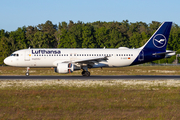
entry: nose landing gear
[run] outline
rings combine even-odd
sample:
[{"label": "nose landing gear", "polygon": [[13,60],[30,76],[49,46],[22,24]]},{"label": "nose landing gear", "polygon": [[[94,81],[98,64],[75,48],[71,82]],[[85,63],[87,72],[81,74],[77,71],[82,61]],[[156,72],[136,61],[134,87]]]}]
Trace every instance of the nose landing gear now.
[{"label": "nose landing gear", "polygon": [[29,69],[31,68],[27,67],[27,70],[25,75],[28,76],[29,76]]}]

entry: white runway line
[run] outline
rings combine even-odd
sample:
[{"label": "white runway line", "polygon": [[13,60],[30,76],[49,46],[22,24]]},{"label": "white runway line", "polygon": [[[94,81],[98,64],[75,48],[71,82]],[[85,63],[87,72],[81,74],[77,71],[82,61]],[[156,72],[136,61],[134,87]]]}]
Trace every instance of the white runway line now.
[{"label": "white runway line", "polygon": [[148,89],[152,87],[180,87],[180,80],[144,80],[9,80],[3,81],[5,80],[0,80],[0,89],[2,88],[13,87],[21,87],[25,88],[29,87],[46,86],[61,86],[78,87],[92,87],[105,86],[103,87],[110,86],[119,86],[125,88],[141,88]]}]

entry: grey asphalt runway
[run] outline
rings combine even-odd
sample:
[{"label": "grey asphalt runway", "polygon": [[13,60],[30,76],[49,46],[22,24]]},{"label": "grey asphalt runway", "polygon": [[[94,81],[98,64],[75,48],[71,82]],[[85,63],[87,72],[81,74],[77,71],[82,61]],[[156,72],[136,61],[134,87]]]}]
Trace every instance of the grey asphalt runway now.
[{"label": "grey asphalt runway", "polygon": [[11,80],[15,79],[13,80],[22,79],[32,79],[36,80],[38,79],[42,80],[53,79],[60,79],[73,80],[77,79],[82,80],[110,80],[115,79],[122,80],[120,79],[127,80],[169,80],[171,79],[176,80],[180,80],[180,76],[178,75],[152,75],[154,76],[148,75],[129,75],[113,76],[101,76],[97,75],[99,76],[82,77],[84,76],[0,76],[0,80],[8,80],[6,79],[10,80],[11,78]]}]

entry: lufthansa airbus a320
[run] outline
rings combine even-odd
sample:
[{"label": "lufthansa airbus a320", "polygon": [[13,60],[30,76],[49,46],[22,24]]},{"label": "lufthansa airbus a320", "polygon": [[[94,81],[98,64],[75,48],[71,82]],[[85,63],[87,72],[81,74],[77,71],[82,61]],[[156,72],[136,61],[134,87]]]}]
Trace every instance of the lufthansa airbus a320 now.
[{"label": "lufthansa airbus a320", "polygon": [[131,49],[124,47],[120,47],[116,49],[104,49],[106,48],[100,49],[61,49],[57,48],[53,49],[49,49],[43,48],[39,49],[24,49],[13,52],[9,57],[5,58],[4,63],[10,66],[23,67],[27,67],[26,77],[27,76],[29,76],[29,68],[32,67],[53,67],[56,73],[71,73],[74,71],[78,70],[82,70],[82,76],[90,76],[90,71],[89,73],[88,68],[111,67],[119,67],[130,66],[144,63],[152,61],[157,60],[170,56],[175,55],[175,51],[166,50],[166,48],[172,24],[172,22],[164,22],[151,37],[142,47],[135,49]]}]

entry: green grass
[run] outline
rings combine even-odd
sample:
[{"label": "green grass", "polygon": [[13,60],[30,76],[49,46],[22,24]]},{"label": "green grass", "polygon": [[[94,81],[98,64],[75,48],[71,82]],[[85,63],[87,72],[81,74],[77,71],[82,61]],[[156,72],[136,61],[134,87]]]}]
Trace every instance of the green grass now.
[{"label": "green grass", "polygon": [[20,88],[14,87],[8,88],[4,88],[0,90],[0,118],[3,119],[93,119],[138,119],[180,119],[180,94],[180,88],[169,88],[161,86],[156,90],[150,90],[139,88],[132,88],[124,89],[124,86],[112,86],[106,87],[100,86],[95,88],[93,87],[63,87],[58,85],[56,86],[46,86],[26,88]]},{"label": "green grass", "polygon": [[[164,119],[169,119],[173,120],[180,119],[180,87],[176,86],[176,81],[170,81],[174,83],[174,84],[170,86],[166,86],[166,83],[158,83],[155,85],[150,84],[147,88],[144,84],[138,85],[140,84],[128,85],[122,84],[103,86],[99,85],[100,83],[87,86],[83,86],[77,87],[77,85],[60,85],[53,81],[51,81],[55,83],[50,85],[45,84],[41,85],[37,85],[36,80],[31,81],[29,80],[19,80],[15,81],[7,80],[6,81],[2,80],[0,83],[0,119],[60,119],[64,120],[71,119],[92,119],[90,120],[99,119],[138,119],[142,120],[147,119],[157,119],[155,120]],[[113,68],[104,68],[101,70],[100,68],[94,69],[89,69],[92,75],[180,75],[180,66],[131,66],[133,67]],[[26,68],[6,67],[0,67],[0,75],[24,75],[26,71]],[[54,73],[53,69],[49,68],[34,68],[30,69],[30,75],[65,75]],[[29,84],[25,85],[20,82],[34,82],[35,86],[28,86]],[[80,75],[82,71],[75,71],[74,73],[66,75]],[[7,82],[10,87],[3,87],[3,82]],[[70,79],[68,84],[79,81],[72,80],[71,82]],[[108,81],[101,81],[107,83],[114,83],[110,80]],[[42,83],[50,83],[51,80],[47,81],[42,81]],[[88,80],[83,83],[89,83],[93,82]],[[154,82],[150,82],[156,84],[156,79]],[[138,83],[138,81],[133,81],[134,83]],[[60,82],[63,80],[55,80]]]},{"label": "green grass", "polygon": [[[102,68],[89,69],[89,70],[91,73],[91,75],[180,75],[180,66],[131,66],[129,67],[111,68],[106,68],[100,69]],[[82,70],[76,71],[72,72],[74,73],[68,74],[59,74],[54,72],[54,69],[50,68],[31,68],[29,72],[30,72],[30,75],[81,75]],[[0,75],[25,75],[26,71],[26,68],[11,67],[7,67],[8,66],[4,67],[0,67]]]}]

